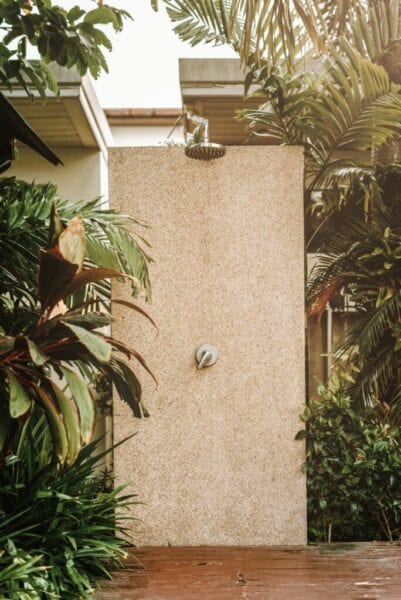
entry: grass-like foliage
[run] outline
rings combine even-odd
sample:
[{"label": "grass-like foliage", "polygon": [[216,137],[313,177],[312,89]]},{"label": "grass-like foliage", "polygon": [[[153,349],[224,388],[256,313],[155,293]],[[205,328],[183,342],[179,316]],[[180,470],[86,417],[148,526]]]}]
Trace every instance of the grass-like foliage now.
[{"label": "grass-like foliage", "polygon": [[79,455],[75,464],[61,471],[51,464],[52,445],[46,420],[35,410],[19,431],[15,454],[8,456],[6,467],[0,471],[0,597],[12,600],[34,600],[43,598],[82,599],[91,598],[96,577],[108,577],[110,570],[120,566],[120,561],[126,554],[123,545],[127,543],[124,524],[127,518],[126,510],[135,504],[135,497],[124,495],[123,486],[112,489],[110,479],[106,474],[96,475],[94,470],[100,457],[95,455],[96,442],[89,444]]}]

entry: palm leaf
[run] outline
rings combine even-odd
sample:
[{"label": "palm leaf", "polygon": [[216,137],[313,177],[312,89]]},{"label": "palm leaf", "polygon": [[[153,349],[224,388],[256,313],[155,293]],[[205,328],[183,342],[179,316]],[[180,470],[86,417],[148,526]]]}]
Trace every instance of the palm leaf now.
[{"label": "palm leaf", "polygon": [[332,48],[332,58],[325,63],[328,74],[324,79],[321,92],[312,102],[308,101],[308,115],[304,128],[307,161],[306,174],[309,190],[323,188],[332,180],[336,171],[353,161],[356,153],[369,151],[391,139],[401,128],[397,116],[401,109],[401,97],[393,87],[385,70],[363,58],[347,46],[348,63]]}]

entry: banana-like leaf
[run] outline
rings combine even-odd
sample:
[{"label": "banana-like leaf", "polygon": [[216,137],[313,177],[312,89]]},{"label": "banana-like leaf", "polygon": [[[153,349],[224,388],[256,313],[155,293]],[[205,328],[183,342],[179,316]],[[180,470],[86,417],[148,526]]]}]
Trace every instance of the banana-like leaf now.
[{"label": "banana-like leaf", "polygon": [[44,365],[48,360],[48,358],[32,340],[28,338],[26,338],[31,359],[34,364],[39,367]]},{"label": "banana-like leaf", "polygon": [[64,326],[72,331],[72,332],[83,346],[101,363],[105,363],[109,361],[111,357],[112,348],[110,344],[108,343],[99,335],[92,333],[84,328],[64,321]]},{"label": "banana-like leaf", "polygon": [[74,401],[78,408],[80,420],[80,430],[82,443],[85,445],[89,443],[91,439],[94,427],[95,419],[95,413],[94,402],[89,390],[88,385],[75,373],[72,370],[65,367],[61,367],[61,370],[64,376]]},{"label": "banana-like leaf", "polygon": [[62,419],[51,397],[45,389],[33,384],[33,386],[39,399],[48,421],[52,432],[53,450],[55,456],[58,462],[62,465],[66,462],[69,450],[67,433]]},{"label": "banana-like leaf", "polygon": [[23,386],[15,375],[11,369],[5,369],[8,377],[9,391],[9,413],[12,418],[17,418],[26,414],[30,409],[32,404],[32,400],[24,386]]},{"label": "banana-like leaf", "polygon": [[53,397],[56,401],[60,411],[68,440],[68,449],[65,461],[69,466],[74,463],[78,455],[81,448],[80,431],[80,425],[77,411],[74,399],[69,399],[54,382],[50,381],[49,385],[52,391]]}]

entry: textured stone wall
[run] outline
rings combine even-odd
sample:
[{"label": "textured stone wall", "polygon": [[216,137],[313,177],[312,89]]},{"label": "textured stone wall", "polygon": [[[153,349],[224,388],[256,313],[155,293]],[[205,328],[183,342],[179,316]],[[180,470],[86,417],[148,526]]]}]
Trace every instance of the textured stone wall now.
[{"label": "textured stone wall", "polygon": [[[115,442],[136,431],[137,435],[115,451],[115,466],[118,482],[130,481],[143,504],[134,511],[143,522],[132,525],[136,541],[141,545],[266,544],[301,544],[306,542],[306,501],[305,478],[300,469],[304,458],[304,444],[293,439],[301,424],[299,418],[304,400],[304,261],[302,188],[303,156],[300,147],[228,147],[226,157],[209,163],[187,159],[180,148],[114,148],[110,154],[110,198],[112,205],[135,216],[152,226],[146,235],[153,247],[151,253],[155,261],[151,268],[154,302],[147,308],[161,329],[157,337],[142,317],[116,306],[114,334],[142,352],[159,380],[158,390],[142,371],[145,403],[152,416],[143,422],[133,419],[128,408],[118,398],[115,402],[114,432]],[[220,354],[216,365],[197,371],[194,357],[195,349],[205,341],[216,346]],[[118,285],[114,295],[129,297],[129,293]]]}]

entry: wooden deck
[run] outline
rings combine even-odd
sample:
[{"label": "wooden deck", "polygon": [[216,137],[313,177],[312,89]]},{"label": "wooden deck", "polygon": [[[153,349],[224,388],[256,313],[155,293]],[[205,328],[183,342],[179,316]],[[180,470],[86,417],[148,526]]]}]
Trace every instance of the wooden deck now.
[{"label": "wooden deck", "polygon": [[103,581],[101,589],[94,596],[95,600],[323,600],[401,600],[401,546],[377,543],[324,546],[236,547],[168,547],[133,549],[127,562],[127,569],[116,573],[112,581]]}]

